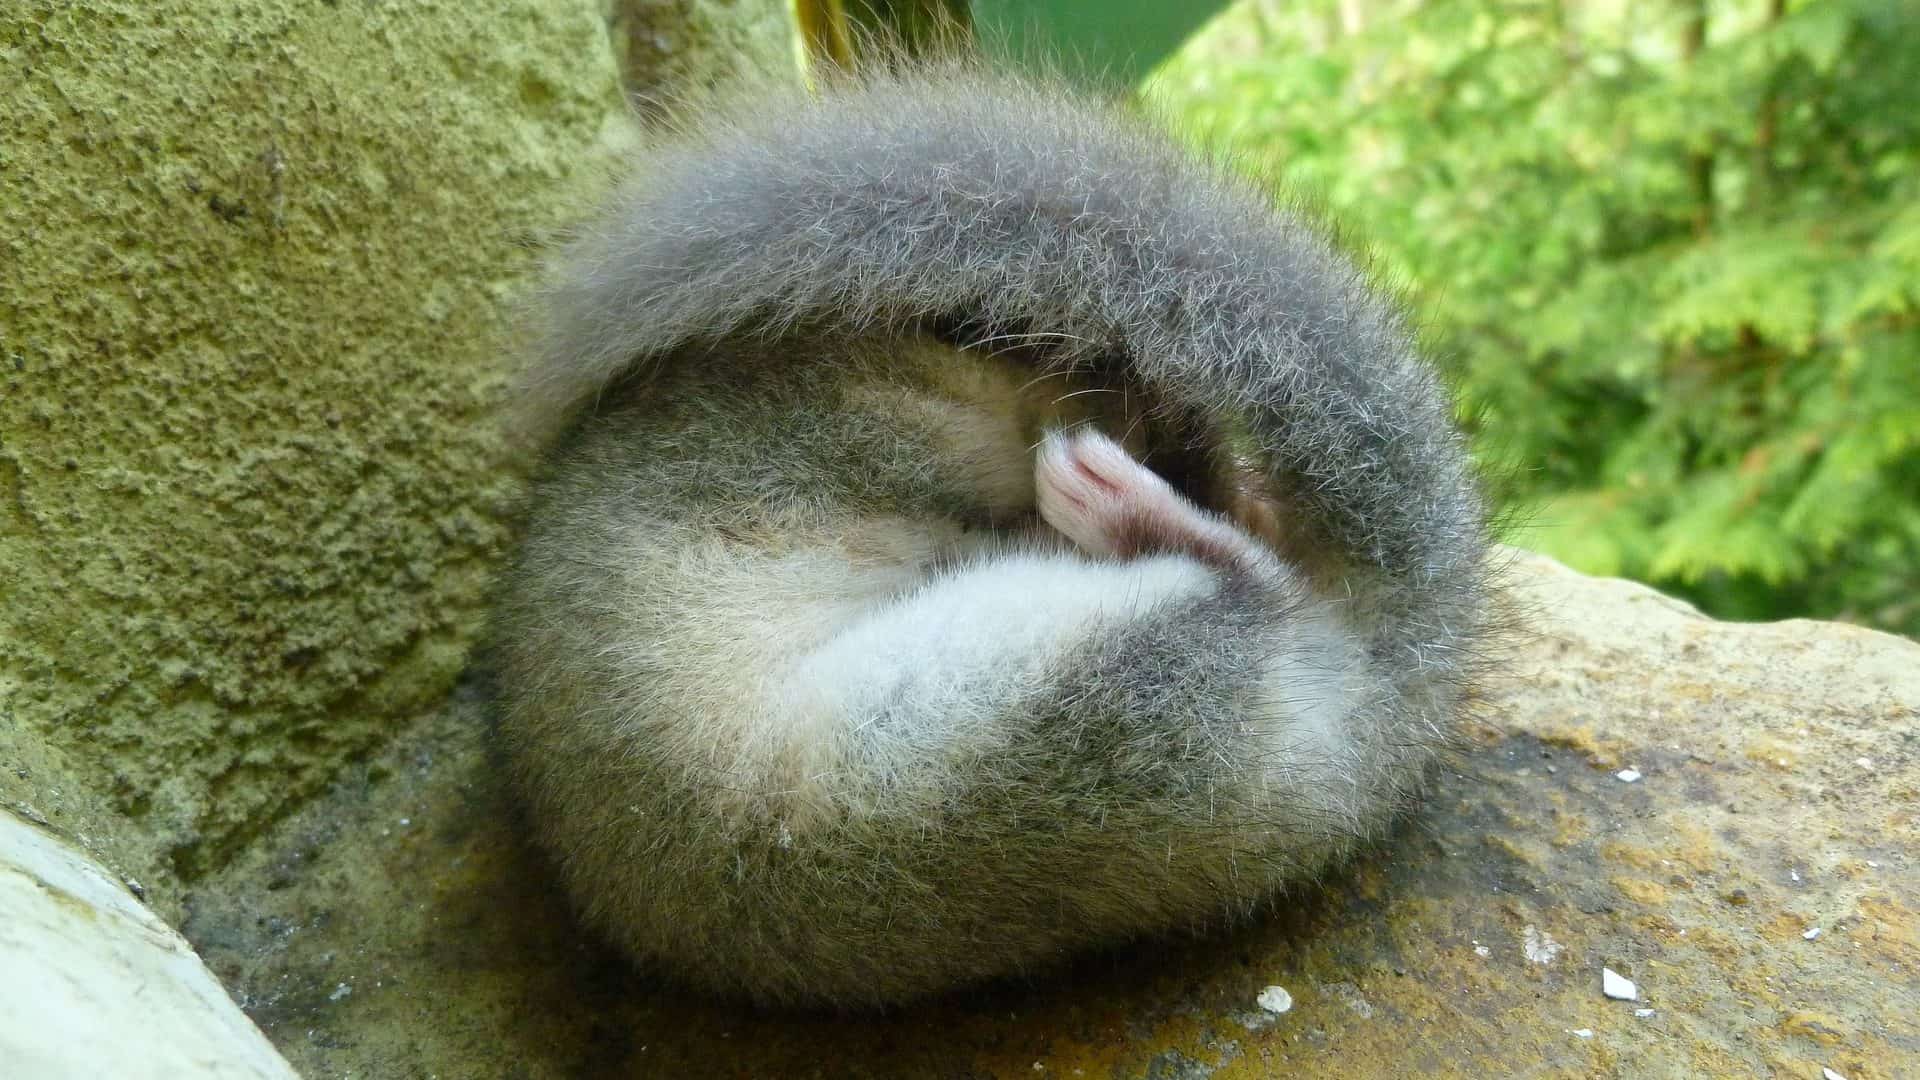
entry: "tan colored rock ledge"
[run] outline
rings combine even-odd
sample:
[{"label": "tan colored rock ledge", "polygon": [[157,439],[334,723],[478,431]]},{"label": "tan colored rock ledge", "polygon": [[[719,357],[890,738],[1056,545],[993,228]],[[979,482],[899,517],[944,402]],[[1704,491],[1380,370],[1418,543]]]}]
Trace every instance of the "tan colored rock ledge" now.
[{"label": "tan colored rock ledge", "polygon": [[[1886,1080],[1920,1074],[1920,876],[1915,843],[1920,800],[1920,644],[1839,624],[1719,624],[1637,585],[1588,579],[1527,555],[1513,572],[1533,637],[1518,648],[1498,709],[1419,816],[1379,855],[1259,924],[1212,941],[1148,944],[1088,959],[1056,978],[965,993],[877,1020],[754,1014],[649,983],[574,930],[541,865],[514,839],[509,806],[485,757],[480,709],[459,699],[189,895],[186,931],[286,1056],[308,1076],[1217,1077],[1289,1075],[1760,1076]],[[1640,1001],[1604,997],[1603,968],[1634,982]],[[1291,992],[1292,1009],[1276,1016],[1255,1003],[1272,984]]]}]

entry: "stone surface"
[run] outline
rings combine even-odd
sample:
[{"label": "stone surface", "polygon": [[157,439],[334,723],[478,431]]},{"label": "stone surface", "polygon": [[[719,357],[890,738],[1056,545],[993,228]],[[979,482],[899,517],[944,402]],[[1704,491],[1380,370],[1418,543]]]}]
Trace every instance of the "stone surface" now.
[{"label": "stone surface", "polygon": [[[510,807],[487,760],[478,703],[464,695],[360,765],[328,795],[191,891],[186,930],[252,1015],[306,1076],[1257,1077],[1276,1075],[1819,1076],[1824,1067],[1855,1080],[1920,1076],[1920,851],[1920,645],[1843,625],[1722,625],[1637,585],[1587,579],[1527,556],[1513,570],[1526,626],[1494,705],[1420,815],[1377,855],[1243,930],[1201,942],[1152,942],[1086,959],[1057,976],[960,993],[892,1016],[856,1018],[755,1013],[650,982],[574,930],[539,861],[515,840]],[[1636,982],[1640,1002],[1609,1001],[1601,991],[1603,966]],[[1257,1004],[1270,984],[1290,991],[1293,1008],[1278,1016]]]},{"label": "stone surface", "polygon": [[7,1076],[43,1080],[192,1076],[233,1080],[292,1080],[295,1074],[256,1027],[237,1008],[185,941],[128,893],[122,883],[78,851],[10,813],[0,809],[0,1068]]},{"label": "stone surface", "polygon": [[458,673],[478,618],[511,478],[501,467],[489,407],[512,355],[510,303],[545,237],[602,187],[608,159],[630,138],[601,0],[440,0],[400,4],[287,0],[14,0],[0,6],[0,66],[7,86],[0,135],[0,680],[0,804],[53,823],[147,883],[162,911],[177,911],[176,880],[206,871],[403,722],[439,701]]}]

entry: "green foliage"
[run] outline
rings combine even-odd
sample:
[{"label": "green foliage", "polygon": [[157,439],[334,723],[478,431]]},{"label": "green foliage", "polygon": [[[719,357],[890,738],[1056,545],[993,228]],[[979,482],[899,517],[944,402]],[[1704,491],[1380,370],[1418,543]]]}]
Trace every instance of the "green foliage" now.
[{"label": "green foliage", "polygon": [[1920,634],[1920,8],[1907,0],[1387,0],[1265,1],[1224,17],[1157,76],[1151,89],[1210,143],[1290,189],[1310,192],[1364,227],[1388,276],[1416,283],[1442,351],[1456,359],[1467,419],[1521,526],[1517,539],[1591,572],[1639,577],[1733,618],[1825,615]]},{"label": "green foliage", "polygon": [[1183,41],[1227,3],[1222,0],[971,0],[971,10],[980,43],[991,55],[1008,58],[1020,65],[1039,64],[1069,72],[1083,81],[1125,87],[1137,82],[1141,75],[1179,48]]}]

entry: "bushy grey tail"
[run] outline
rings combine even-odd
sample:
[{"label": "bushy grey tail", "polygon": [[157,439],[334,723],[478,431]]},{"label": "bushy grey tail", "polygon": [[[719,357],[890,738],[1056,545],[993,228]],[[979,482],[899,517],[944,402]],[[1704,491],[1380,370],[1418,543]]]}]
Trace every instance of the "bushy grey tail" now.
[{"label": "bushy grey tail", "polygon": [[648,149],[640,177],[599,231],[577,245],[571,271],[552,296],[553,338],[522,399],[533,432],[559,431],[613,381],[664,362],[697,362],[701,345],[741,336],[773,336],[797,327],[866,334],[955,319],[988,332],[1045,336],[1059,365],[1121,365],[1170,408],[1230,421],[1262,451],[1273,482],[1323,543],[1344,554],[1375,655],[1410,696],[1437,690],[1445,703],[1483,615],[1483,514],[1445,397],[1400,315],[1312,225],[1277,209],[1253,188],[1192,160],[1145,124],[1048,88],[954,66],[881,76],[807,100],[724,110]]}]

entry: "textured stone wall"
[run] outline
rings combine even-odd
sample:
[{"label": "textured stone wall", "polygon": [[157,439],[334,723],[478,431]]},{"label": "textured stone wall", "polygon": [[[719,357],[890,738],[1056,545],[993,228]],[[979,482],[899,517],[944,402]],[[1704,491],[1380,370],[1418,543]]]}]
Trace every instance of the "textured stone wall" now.
[{"label": "textured stone wall", "polygon": [[511,488],[488,413],[514,352],[513,304],[545,239],[605,183],[608,163],[632,138],[602,0],[423,0],[401,4],[306,0],[18,0],[0,7],[0,68],[8,72],[0,147],[0,801],[72,833],[153,888],[165,912],[173,883],[204,871],[448,690],[473,639]]}]

